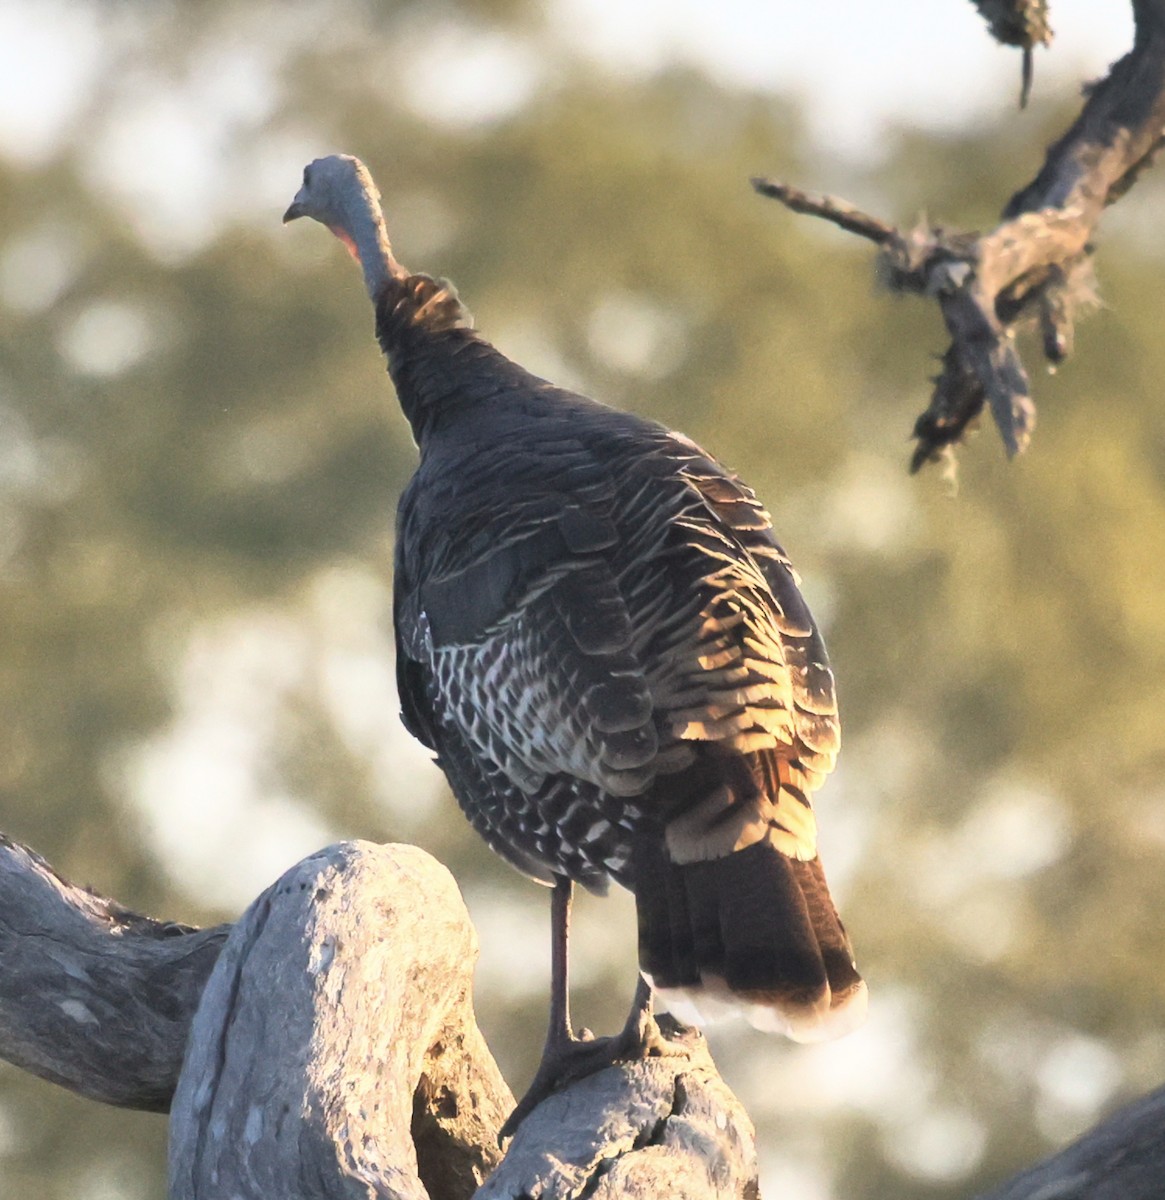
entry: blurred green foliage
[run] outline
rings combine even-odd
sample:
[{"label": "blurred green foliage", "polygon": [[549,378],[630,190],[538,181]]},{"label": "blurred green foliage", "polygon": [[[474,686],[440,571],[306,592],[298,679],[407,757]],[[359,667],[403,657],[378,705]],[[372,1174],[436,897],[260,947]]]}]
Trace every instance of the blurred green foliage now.
[{"label": "blurred green foliage", "polygon": [[[686,430],[743,473],[764,497],[825,624],[840,683],[847,740],[839,772],[820,799],[824,849],[874,999],[870,1033],[813,1051],[735,1029],[712,1032],[716,1056],[758,1120],[771,1191],[813,1197],[938,1197],[975,1192],[1091,1123],[1102,1107],[1165,1076],[1161,909],[1165,899],[1165,523],[1160,251],[1130,219],[1103,239],[1099,264],[1108,307],[1081,329],[1075,361],[1034,383],[1041,419],[1030,454],[1009,466],[991,434],[963,449],[957,495],[936,472],[908,479],[906,433],[926,399],[927,357],[943,348],[935,313],[873,293],[866,249],[755,197],[746,180],[760,171],[811,185],[822,169],[791,102],[723,89],[688,71],[629,81],[563,62],[512,111],[482,122],[433,119],[423,85],[402,83],[406,52],[457,20],[495,36],[538,27],[538,6],[510,1],[444,7],[339,5],[325,31],[289,14],[264,114],[223,130],[201,167],[214,187],[245,197],[274,173],[290,199],[307,156],[340,148],[361,154],[379,179],[398,255],[412,267],[454,277],[486,334],[533,369]],[[518,1087],[538,1054],[545,998],[545,897],[489,857],[397,728],[385,688],[392,511],[414,455],[382,369],[358,275],[319,229],[279,229],[279,204],[217,209],[207,235],[173,243],[113,184],[121,160],[102,153],[128,97],[148,114],[240,29],[278,18],[260,4],[170,6],[120,28],[85,114],[54,155],[0,164],[0,825],[74,878],[157,916],[229,918],[230,876],[257,891],[279,868],[288,823],[325,835],[414,839],[450,863],[466,889],[486,946],[478,1008],[496,1053]],[[6,1068],[0,1070],[0,1189],[6,1196],[137,1198],[164,1194],[164,1121],[100,1108]],[[983,225],[1030,172],[1063,113],[1039,112],[947,139],[902,130],[881,167],[850,175],[852,195],[907,221],[920,206],[950,225]],[[179,871],[167,848],[213,836],[219,797],[175,832],[164,784],[183,773],[142,775],[142,746],[165,759],[187,729],[194,761],[214,769],[223,743],[201,736],[218,715],[251,749],[238,757],[255,818],[233,845]],[[632,987],[632,925],[626,900],[583,908],[579,1007],[589,1024],[615,1026]],[[379,698],[387,755],[359,719],[360,685]],[[1151,178],[1124,205],[1150,203]]]}]

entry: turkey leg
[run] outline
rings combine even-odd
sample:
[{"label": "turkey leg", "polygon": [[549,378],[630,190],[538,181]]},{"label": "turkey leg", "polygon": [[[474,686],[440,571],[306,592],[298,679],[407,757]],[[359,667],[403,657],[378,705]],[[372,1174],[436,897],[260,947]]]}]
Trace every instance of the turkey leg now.
[{"label": "turkey leg", "polygon": [[499,1142],[513,1136],[519,1125],[539,1103],[558,1088],[619,1062],[686,1053],[682,1045],[673,1045],[663,1035],[652,1014],[652,986],[640,974],[630,1013],[622,1031],[617,1036],[596,1039],[585,1029],[576,1037],[570,1021],[568,951],[570,914],[573,896],[573,882],[564,876],[556,876],[551,898],[552,938],[550,1015],[547,1036],[541,1061],[532,1083],[499,1132]]}]

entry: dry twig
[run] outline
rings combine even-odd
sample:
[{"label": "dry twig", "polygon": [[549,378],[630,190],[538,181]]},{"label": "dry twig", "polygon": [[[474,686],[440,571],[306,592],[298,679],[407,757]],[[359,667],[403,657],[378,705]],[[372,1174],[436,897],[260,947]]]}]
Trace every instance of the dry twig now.
[{"label": "dry twig", "polygon": [[1092,298],[1091,239],[1104,208],[1126,193],[1165,137],[1165,0],[1132,0],[1137,27],[1134,46],[1088,94],[1080,115],[1063,137],[1051,147],[1036,178],[1010,199],[995,230],[982,234],[953,231],[925,224],[904,232],[836,198],[812,195],[772,180],[754,179],[754,188],[797,212],[815,215],[880,244],[879,269],[891,288],[918,293],[936,299],[951,339],[928,407],[916,422],[912,471],[945,455],[989,405],[1009,456],[1026,449],[1036,420],[1028,377],[1013,340],[1019,326],[1037,322],[1046,358],[1057,364],[1071,352],[1077,310]]}]

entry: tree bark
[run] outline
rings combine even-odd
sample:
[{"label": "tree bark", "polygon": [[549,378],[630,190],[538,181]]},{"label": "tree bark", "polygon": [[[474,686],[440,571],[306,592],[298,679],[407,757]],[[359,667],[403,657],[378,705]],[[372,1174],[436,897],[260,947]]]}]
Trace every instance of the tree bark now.
[{"label": "tree bark", "polygon": [[662,1197],[741,1197],[751,1200],[759,1196],[754,1131],[750,1120],[716,1071],[703,1038],[694,1030],[682,1030],[664,1015],[660,1024],[670,1036],[686,1037],[686,1052],[674,1058],[658,1058],[605,1070],[547,1098],[520,1126],[503,1163],[477,1195],[478,1200],[509,1200],[514,1197],[541,1197],[545,1200],[570,1200],[582,1196],[652,1200]]},{"label": "tree bark", "polygon": [[979,1200],[1159,1200],[1165,1190],[1165,1088],[1161,1088],[1118,1111],[1067,1148],[1007,1181]]},{"label": "tree bark", "polygon": [[17,1066],[92,1099],[131,1108],[166,1112],[175,1086],[193,1013],[230,928],[225,926],[202,930],[150,920],[65,881],[38,855],[0,835],[0,1056]]},{"label": "tree bark", "polygon": [[523,1122],[503,1161],[496,1134],[514,1102],[476,1025],[470,997],[477,941],[456,886],[446,869],[415,847],[344,843],[298,863],[254,902],[236,925],[204,931],[150,921],[66,883],[34,854],[4,839],[0,855],[0,1056],[88,1096],[128,1106],[171,1110],[170,1195],[173,1200],[399,1197],[463,1200],[482,1188],[483,1196],[645,1196],[736,1197],[756,1195],[756,1157],[751,1122],[719,1077],[699,1035],[678,1036],[675,1056],[611,1067],[550,1097]]},{"label": "tree bark", "polygon": [[1034,322],[1041,331],[1044,356],[1055,365],[1072,353],[1076,312],[1095,301],[1091,269],[1092,237],[1104,209],[1125,194],[1150,162],[1165,135],[1165,0],[1132,0],[1137,30],[1133,47],[1102,80],[1089,88],[1080,116],[1051,148],[1037,176],[1006,203],[999,226],[986,233],[967,233],[924,224],[905,232],[833,197],[815,195],[773,180],[754,179],[754,188],[797,212],[817,215],[880,245],[879,273],[892,289],[918,293],[936,299],[951,339],[928,407],[916,422],[912,470],[947,456],[988,405],[1010,456],[1026,449],[1036,420],[1028,376],[1013,340],[1018,329]]},{"label": "tree bark", "polygon": [[[512,1106],[512,1097],[476,1028],[471,1005],[472,969],[477,956],[476,937],[448,870],[416,847],[350,843],[330,848],[297,864],[248,909],[227,940],[195,1015],[171,1113],[170,1195],[175,1200],[220,1196],[322,1198],[370,1195],[419,1200],[426,1195],[423,1176],[440,1177],[444,1195],[467,1197],[501,1159],[495,1133]],[[414,1123],[424,1126],[427,1161],[421,1161],[413,1136]],[[423,1078],[430,1104],[414,1115],[414,1097]]]},{"label": "tree bark", "polygon": [[[442,1200],[599,1197],[757,1197],[756,1155],[752,1123],[716,1072],[702,1037],[662,1020],[677,1054],[608,1068],[549,1097],[522,1123],[503,1160],[496,1136],[514,1101],[476,1025],[470,997],[477,939],[448,870],[416,847],[343,843],[302,860],[256,900],[236,925],[203,930],[146,919],[64,881],[37,855],[0,835],[0,1057],[83,1095],[128,1107],[171,1111],[171,1200],[349,1200],[368,1197]],[[981,1200],[1156,1200],[1165,1176],[1165,1087],[1113,1115],[1066,1149],[1004,1183]]]}]

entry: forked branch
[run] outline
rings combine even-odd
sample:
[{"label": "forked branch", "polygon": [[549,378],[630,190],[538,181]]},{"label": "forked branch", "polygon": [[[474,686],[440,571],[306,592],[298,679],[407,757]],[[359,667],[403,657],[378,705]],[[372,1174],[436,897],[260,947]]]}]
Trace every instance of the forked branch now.
[{"label": "forked branch", "polygon": [[751,1122],[718,1075],[702,1039],[692,1035],[683,1054],[608,1068],[549,1097],[521,1125],[503,1156],[497,1133],[514,1102],[475,1023],[471,996],[477,937],[448,870],[416,847],[350,842],[328,848],[294,866],[256,900],[235,925],[206,930],[150,921],[62,880],[38,855],[0,836],[0,1057],[85,1095],[128,1107],[170,1110],[170,1200],[268,1200],[347,1200],[354,1196],[439,1200],[536,1195],[747,1197],[756,1195],[756,1153]]},{"label": "forked branch", "polygon": [[754,179],[754,188],[797,212],[815,215],[879,244],[878,271],[891,288],[936,299],[951,339],[927,409],[916,421],[912,471],[949,453],[988,404],[1009,456],[1024,450],[1030,439],[1036,417],[1028,375],[1013,340],[1019,328],[1035,324],[1040,330],[1044,356],[1055,365],[1071,353],[1077,311],[1094,299],[1091,273],[1092,235],[1104,209],[1127,192],[1165,138],[1165,0],[1133,0],[1136,28],[1134,47],[1088,92],[1081,113],[1063,137],[1050,147],[1040,172],[1005,205],[998,226],[987,233],[953,231],[925,223],[907,231],[888,224],[837,198],[809,194],[770,179]]}]

